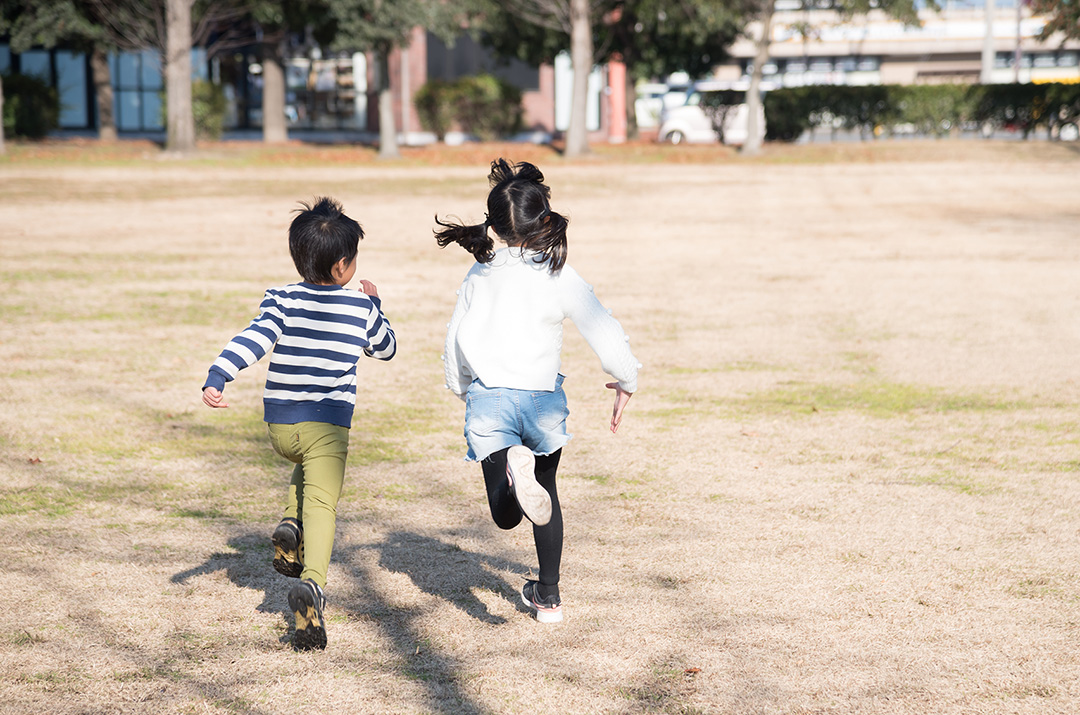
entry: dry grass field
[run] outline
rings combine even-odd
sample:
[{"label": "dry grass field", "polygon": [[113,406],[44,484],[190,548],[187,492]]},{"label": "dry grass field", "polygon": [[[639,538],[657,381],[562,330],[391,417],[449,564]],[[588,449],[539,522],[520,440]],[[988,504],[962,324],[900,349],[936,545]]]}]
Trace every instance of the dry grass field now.
[{"label": "dry grass field", "polygon": [[[750,162],[725,152],[607,152],[575,164],[535,148],[487,147],[381,164],[359,149],[288,149],[251,156],[221,149],[184,162],[91,148],[20,149],[0,163],[0,684],[1,713],[373,713],[1062,714],[1080,711],[1080,155],[1063,145],[908,144],[873,147],[789,147]],[[440,252],[431,237],[435,212],[482,220],[486,165],[497,154],[538,161],[549,177],[556,209],[571,215],[570,259],[626,328],[645,369],[618,436],[605,431],[611,398],[598,362],[569,324],[563,360],[574,438],[565,451],[560,475],[567,539],[561,586],[566,622],[538,625],[519,604],[518,590],[535,563],[530,530],[500,531],[490,522],[478,467],[463,461],[462,406],[443,387],[440,357],[444,328],[471,257],[455,247]],[[376,282],[400,344],[391,363],[365,361],[330,578],[327,651],[299,654],[291,649],[286,579],[272,571],[269,535],[280,514],[290,468],[267,446],[259,401],[265,361],[229,385],[229,410],[210,411],[199,400],[204,372],[225,343],[253,317],[265,288],[295,281],[284,234],[297,200],[333,194],[366,228],[358,275]]]}]

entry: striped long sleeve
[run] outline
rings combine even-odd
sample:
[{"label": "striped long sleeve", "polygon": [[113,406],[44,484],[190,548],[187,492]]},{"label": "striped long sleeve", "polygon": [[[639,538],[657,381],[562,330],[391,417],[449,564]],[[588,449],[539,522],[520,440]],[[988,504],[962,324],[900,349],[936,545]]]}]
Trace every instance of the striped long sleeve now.
[{"label": "striped long sleeve", "polygon": [[389,361],[396,352],[396,335],[382,312],[379,298],[337,286],[324,286],[300,283],[266,291],[259,314],[244,331],[231,340],[211,366],[204,386],[220,390],[243,369],[254,364],[269,352],[271,356],[264,393],[264,417],[267,422],[289,424],[306,421],[325,422],[346,427],[350,426],[356,399],[356,365],[362,355]]}]

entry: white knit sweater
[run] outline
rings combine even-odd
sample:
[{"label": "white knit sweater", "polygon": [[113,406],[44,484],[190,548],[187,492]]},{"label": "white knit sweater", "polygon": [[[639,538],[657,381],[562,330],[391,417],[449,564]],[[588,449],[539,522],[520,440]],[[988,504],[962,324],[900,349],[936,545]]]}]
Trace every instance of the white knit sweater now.
[{"label": "white knit sweater", "polygon": [[639,363],[630,350],[627,337],[618,321],[605,309],[579,274],[567,264],[556,274],[550,274],[546,263],[535,263],[536,252],[511,247],[498,250],[491,264],[476,263],[467,274],[458,293],[458,300],[447,332],[444,355],[446,386],[463,399],[470,383],[478,377],[485,386],[544,391],[554,390],[560,369],[564,318],[570,318],[601,361],[602,368],[628,392],[636,392]]}]

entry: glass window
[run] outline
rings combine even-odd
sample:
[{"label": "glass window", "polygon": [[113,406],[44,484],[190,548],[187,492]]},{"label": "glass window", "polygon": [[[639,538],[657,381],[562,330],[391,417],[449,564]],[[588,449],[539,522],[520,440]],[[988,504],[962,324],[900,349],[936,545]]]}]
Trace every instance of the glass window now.
[{"label": "glass window", "polygon": [[877,71],[880,66],[880,62],[878,58],[874,57],[859,57],[857,63],[857,67],[858,71]]},{"label": "glass window", "polygon": [[87,71],[85,55],[60,50],[56,52],[56,62],[58,89],[61,108],[59,119],[59,126],[65,128],[83,128],[89,126]]},{"label": "glass window", "polygon": [[1058,66],[1063,67],[1076,67],[1080,58],[1080,53],[1072,52],[1063,52],[1058,55],[1057,62]]},{"label": "glass window", "polygon": [[140,72],[141,88],[146,89],[163,89],[163,77],[162,68],[159,54],[155,51],[147,50],[142,52],[140,56],[141,64]]},{"label": "glass window", "polygon": [[1040,53],[1033,56],[1033,66],[1041,68],[1052,67],[1056,66],[1057,63],[1054,55],[1049,53]]},{"label": "glass window", "polygon": [[833,64],[830,58],[813,58],[810,63],[810,70],[817,72],[828,72],[833,70]]},{"label": "glass window", "polygon": [[163,108],[162,105],[161,92],[154,90],[146,90],[141,92],[142,128],[146,130],[159,130],[164,129],[162,113]]},{"label": "glass window", "polygon": [[805,72],[807,67],[806,62],[801,59],[791,59],[787,61],[786,72]]},{"label": "glass window", "polygon": [[115,82],[119,89],[136,89],[139,85],[139,56],[134,54],[125,52],[119,55]]},{"label": "glass window", "polygon": [[20,54],[20,70],[22,75],[31,75],[39,78],[47,82],[51,82],[50,58],[47,51],[34,50]]},{"label": "glass window", "polygon": [[141,121],[140,92],[131,90],[119,90],[115,93],[116,99],[116,121],[118,130],[127,131],[138,131],[142,129]]}]

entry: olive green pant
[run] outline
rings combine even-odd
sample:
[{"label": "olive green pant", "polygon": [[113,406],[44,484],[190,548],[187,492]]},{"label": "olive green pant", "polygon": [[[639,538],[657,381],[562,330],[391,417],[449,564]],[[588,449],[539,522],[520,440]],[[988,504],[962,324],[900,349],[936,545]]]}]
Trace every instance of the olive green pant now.
[{"label": "olive green pant", "polygon": [[348,428],[321,422],[302,422],[295,424],[268,424],[269,438],[274,449],[278,454],[296,464],[292,475],[284,517],[297,519],[303,528],[303,570],[299,578],[312,580],[325,588],[334,538],[336,522],[336,508],[343,484],[349,437]]}]

